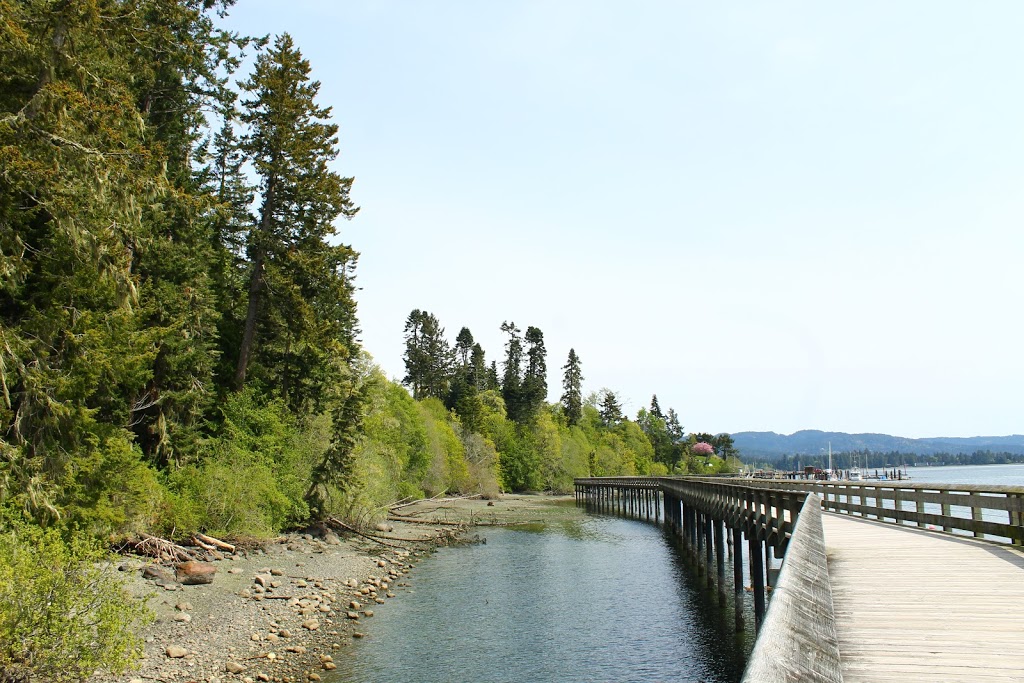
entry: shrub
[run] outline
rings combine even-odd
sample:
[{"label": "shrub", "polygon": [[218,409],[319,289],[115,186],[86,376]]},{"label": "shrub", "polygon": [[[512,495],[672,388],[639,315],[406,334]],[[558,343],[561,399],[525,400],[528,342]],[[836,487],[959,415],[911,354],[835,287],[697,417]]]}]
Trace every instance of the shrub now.
[{"label": "shrub", "polygon": [[142,654],[142,642],[134,633],[138,625],[149,618],[148,609],[141,603],[132,609],[129,596],[113,570],[109,556],[92,540],[64,540],[56,529],[44,529],[24,522],[12,513],[0,511],[0,672],[0,681],[44,680],[57,682],[82,680],[100,668],[119,674],[130,668]]}]

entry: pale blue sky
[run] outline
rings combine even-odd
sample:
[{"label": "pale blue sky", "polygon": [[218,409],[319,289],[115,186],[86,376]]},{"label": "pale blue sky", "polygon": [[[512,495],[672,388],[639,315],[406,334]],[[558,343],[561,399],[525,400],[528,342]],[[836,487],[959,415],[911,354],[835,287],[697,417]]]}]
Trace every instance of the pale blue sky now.
[{"label": "pale blue sky", "polygon": [[618,392],[631,416],[656,393],[663,408],[675,407],[687,431],[795,430],[807,428],[921,437],[1024,433],[1022,336],[1024,230],[1024,4],[1017,2],[664,2],[239,0],[227,24],[253,34],[290,32],[309,60],[342,132],[338,172],[357,177],[352,196],[363,209],[341,232],[360,253],[358,302],[365,346],[390,377],[402,378],[403,321],[414,307],[432,311],[453,337],[467,325],[492,359],[501,361],[504,319],[544,330],[552,401],[561,394],[561,367],[571,346],[582,358],[586,392],[606,387]]}]

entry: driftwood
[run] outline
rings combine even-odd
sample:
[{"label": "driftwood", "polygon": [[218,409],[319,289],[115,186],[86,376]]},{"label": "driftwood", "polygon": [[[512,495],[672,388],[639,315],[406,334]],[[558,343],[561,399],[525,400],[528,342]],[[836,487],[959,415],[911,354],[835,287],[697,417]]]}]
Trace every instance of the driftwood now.
[{"label": "driftwood", "polygon": [[[384,546],[386,547],[399,548],[403,547],[393,544],[387,543],[372,535],[364,533],[333,517],[328,517],[325,523],[338,529],[349,532]],[[405,540],[403,539],[394,539],[397,540]]]},{"label": "driftwood", "polygon": [[195,547],[188,547],[177,544],[172,541],[140,532],[138,538],[130,539],[124,542],[118,550],[123,551],[127,550],[134,553],[154,558],[159,562],[168,563],[178,563],[192,561],[208,561],[214,559],[223,559],[223,555],[217,549],[235,552],[235,546],[198,532],[192,536],[191,542]]},{"label": "driftwood", "polygon": [[482,494],[469,494],[462,496],[457,496],[443,497],[443,493],[436,496],[429,498],[413,500],[412,501],[399,504],[394,504],[388,507],[391,512],[395,510],[414,505],[418,503],[431,501],[438,502],[443,502],[459,500],[463,500],[481,498]]},{"label": "driftwood", "polygon": [[197,545],[201,542],[212,546],[220,550],[224,550],[233,553],[235,552],[235,546],[210,536],[198,532],[194,535],[194,539],[197,543]]},{"label": "driftwood", "polygon": [[140,540],[127,542],[126,546],[131,548],[134,552],[155,558],[159,561],[176,562],[197,561],[201,558],[193,551],[170,541],[140,532]]},{"label": "driftwood", "polygon": [[451,526],[460,527],[465,525],[461,522],[456,522],[420,519],[399,515],[392,513],[387,518],[392,521],[399,521],[404,523],[430,525],[447,526]]}]

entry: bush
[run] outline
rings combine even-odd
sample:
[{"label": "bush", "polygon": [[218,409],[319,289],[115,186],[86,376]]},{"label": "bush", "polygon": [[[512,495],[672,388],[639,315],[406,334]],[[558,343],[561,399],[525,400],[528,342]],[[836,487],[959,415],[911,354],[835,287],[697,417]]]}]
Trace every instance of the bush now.
[{"label": "bush", "polygon": [[55,529],[44,529],[29,524],[9,513],[0,512],[0,672],[0,681],[13,682],[44,680],[57,682],[82,680],[100,668],[119,674],[130,668],[142,654],[142,642],[134,633],[140,623],[150,618],[148,610],[141,602],[132,610],[130,598],[112,568],[109,556],[92,540],[85,541],[74,538],[67,543]]}]

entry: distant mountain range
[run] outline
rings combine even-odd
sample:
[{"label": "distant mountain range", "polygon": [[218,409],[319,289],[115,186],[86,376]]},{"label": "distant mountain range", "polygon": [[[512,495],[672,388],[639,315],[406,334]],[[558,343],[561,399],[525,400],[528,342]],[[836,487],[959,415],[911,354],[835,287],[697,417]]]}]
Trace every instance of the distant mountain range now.
[{"label": "distant mountain range", "polygon": [[773,432],[740,432],[731,434],[735,446],[740,452],[741,456],[770,458],[785,455],[820,455],[828,449],[830,443],[833,452],[869,451],[879,453],[899,452],[908,454],[931,455],[942,453],[963,453],[968,454],[978,451],[1006,452],[1016,454],[1024,454],[1024,435],[963,437],[941,437],[914,439],[873,433],[853,434],[812,430],[802,430],[790,435],[784,435]]}]

